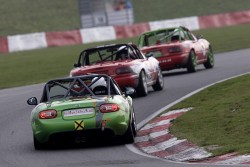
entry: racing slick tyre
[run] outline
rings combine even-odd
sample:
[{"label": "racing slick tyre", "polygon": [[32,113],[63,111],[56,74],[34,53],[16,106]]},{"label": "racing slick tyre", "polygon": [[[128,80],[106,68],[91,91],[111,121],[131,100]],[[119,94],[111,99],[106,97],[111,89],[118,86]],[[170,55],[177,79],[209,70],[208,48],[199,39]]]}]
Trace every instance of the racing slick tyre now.
[{"label": "racing slick tyre", "polygon": [[137,130],[136,119],[134,112],[134,108],[133,110],[132,115],[133,120],[132,118],[133,122],[132,120],[132,127],[134,136],[138,135],[137,134]]},{"label": "racing slick tyre", "polygon": [[164,82],[162,72],[159,68],[158,73],[158,75],[156,83],[152,86],[155,91],[159,91],[163,89],[164,87]]},{"label": "racing slick tyre", "polygon": [[135,139],[137,129],[136,131],[136,127],[135,118],[133,111],[132,113],[132,117],[127,130],[124,135],[123,138],[124,143],[128,144],[133,143]]},{"label": "racing slick tyre", "polygon": [[137,88],[136,91],[139,96],[147,96],[148,92],[148,89],[146,79],[146,75],[144,71],[141,71],[139,77],[139,83]]},{"label": "racing slick tyre", "polygon": [[189,73],[194,72],[196,72],[197,60],[195,53],[192,49],[189,55],[187,66],[187,70]]},{"label": "racing slick tyre", "polygon": [[46,145],[46,144],[41,143],[38,141],[37,140],[34,135],[33,138],[34,146],[35,150],[40,150],[45,149]]},{"label": "racing slick tyre", "polygon": [[211,46],[209,46],[209,50],[207,54],[207,60],[204,64],[204,67],[207,69],[213,68],[214,64],[214,54]]}]

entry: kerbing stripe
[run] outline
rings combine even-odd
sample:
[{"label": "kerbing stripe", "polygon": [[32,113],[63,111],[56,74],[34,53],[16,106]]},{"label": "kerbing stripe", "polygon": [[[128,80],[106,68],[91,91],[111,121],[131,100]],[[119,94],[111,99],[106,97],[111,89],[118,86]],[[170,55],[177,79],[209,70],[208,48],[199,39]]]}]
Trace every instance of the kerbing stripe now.
[{"label": "kerbing stripe", "polygon": [[151,129],[144,130],[140,130],[137,134],[137,137],[148,135],[152,132],[157,132],[161,131],[166,130],[172,125],[170,124],[165,124],[167,125],[163,125],[155,127]]},{"label": "kerbing stripe", "polygon": [[135,139],[135,143],[146,142],[144,141],[149,141],[149,136],[145,135],[147,136],[136,137]]},{"label": "kerbing stripe", "polygon": [[163,150],[154,146],[150,146],[148,147],[141,147],[140,149],[142,150],[146,153],[151,154],[149,153],[159,152]]},{"label": "kerbing stripe", "polygon": [[177,138],[175,137],[173,138],[172,138],[166,141],[156,144],[155,146],[144,147],[140,148],[147,153],[150,153],[148,154],[153,153],[159,151],[166,150],[166,149],[178,144],[182,142],[186,141],[186,139],[182,140],[177,140]]},{"label": "kerbing stripe", "polygon": [[250,164],[250,161],[249,160],[243,163],[240,164]]},{"label": "kerbing stripe", "polygon": [[171,120],[162,120],[162,121],[155,123],[149,124],[142,128],[141,130],[146,130],[151,129],[157,126],[161,126],[164,125],[169,124]]},{"label": "kerbing stripe", "polygon": [[[224,155],[213,157],[207,158],[209,159],[201,160],[196,160],[200,163],[215,163],[220,161],[224,161],[228,159],[230,159],[234,157],[239,156],[237,153],[233,152],[234,153],[229,153]],[[196,161],[191,161],[194,162]]]},{"label": "kerbing stripe", "polygon": [[156,145],[154,144],[150,141],[144,141],[146,142],[135,143],[135,145],[141,148],[142,147],[147,147]]},{"label": "kerbing stripe", "polygon": [[151,121],[150,122],[151,124],[154,123],[164,120],[171,120],[175,119],[185,113],[183,112],[180,113],[172,114],[171,115],[163,116],[158,117]]},{"label": "kerbing stripe", "polygon": [[[188,149],[193,148],[196,146],[188,141],[184,141],[180,143],[166,149],[161,151],[150,153],[150,155],[152,155],[163,158],[176,154]],[[153,145],[148,145],[151,146]]]},{"label": "kerbing stripe", "polygon": [[167,135],[163,135],[159,137],[158,137],[153,140],[141,142],[134,143],[139,147],[144,147],[153,146],[157,144],[165,141],[170,139],[174,137],[172,134],[165,134]]},{"label": "kerbing stripe", "polygon": [[168,116],[174,114],[180,113],[184,113],[191,110],[192,109],[194,108],[191,107],[189,108],[187,108],[175,110],[170,111],[161,115],[162,116]]},{"label": "kerbing stripe", "polygon": [[157,132],[151,133],[148,135],[137,137],[135,139],[135,143],[143,142],[148,141],[151,139],[154,139],[161,136],[165,135],[169,133],[168,129],[165,130]]},{"label": "kerbing stripe", "polygon": [[166,150],[169,154],[170,155],[179,153],[190,148],[195,147],[195,145],[188,141],[184,141],[184,142],[178,144],[174,146],[167,149]]},{"label": "kerbing stripe", "polygon": [[205,151],[204,149],[200,148],[190,148],[188,149],[187,149],[179,153],[169,156],[165,157],[166,159],[180,162],[191,160],[200,159],[206,158],[212,155],[212,154]]},{"label": "kerbing stripe", "polygon": [[151,133],[149,135],[149,139],[153,139],[167,134],[169,133],[169,129],[168,131],[167,129],[162,131]]},{"label": "kerbing stripe", "polygon": [[250,155],[239,155],[241,156],[237,156],[230,159],[228,159],[224,161],[216,162],[216,164],[241,164],[245,162],[249,161],[250,157]]},{"label": "kerbing stripe", "polygon": [[169,155],[169,153],[165,151],[158,151],[160,152],[156,152],[149,154],[151,155],[156,156],[162,158],[163,158]]}]

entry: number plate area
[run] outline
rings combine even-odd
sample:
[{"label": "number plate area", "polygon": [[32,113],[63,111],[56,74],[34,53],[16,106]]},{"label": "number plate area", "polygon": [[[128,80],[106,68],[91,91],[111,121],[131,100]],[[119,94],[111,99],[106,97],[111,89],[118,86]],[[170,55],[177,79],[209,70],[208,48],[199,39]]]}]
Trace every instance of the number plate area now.
[{"label": "number plate area", "polygon": [[95,111],[94,108],[80,108],[82,109],[77,109],[67,110],[63,112],[64,119],[65,118],[73,117],[77,116],[90,115],[94,114]]}]

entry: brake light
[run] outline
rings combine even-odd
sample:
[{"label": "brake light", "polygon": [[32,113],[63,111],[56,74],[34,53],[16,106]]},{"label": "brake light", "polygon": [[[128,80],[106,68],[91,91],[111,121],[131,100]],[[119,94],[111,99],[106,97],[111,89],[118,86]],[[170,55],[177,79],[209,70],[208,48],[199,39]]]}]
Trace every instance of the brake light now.
[{"label": "brake light", "polygon": [[182,51],[181,47],[177,46],[173,46],[175,47],[171,47],[168,49],[169,53],[175,53],[182,52]]},{"label": "brake light", "polygon": [[119,105],[115,104],[103,104],[100,106],[100,110],[102,113],[106,113],[119,111],[120,108]]},{"label": "brake light", "polygon": [[116,74],[123,74],[128,73],[132,73],[133,71],[130,67],[124,66],[125,67],[120,67],[116,69]]},{"label": "brake light", "polygon": [[39,114],[39,118],[42,119],[49,119],[56,118],[57,114],[57,111],[55,110],[43,110],[45,111],[41,111]]}]

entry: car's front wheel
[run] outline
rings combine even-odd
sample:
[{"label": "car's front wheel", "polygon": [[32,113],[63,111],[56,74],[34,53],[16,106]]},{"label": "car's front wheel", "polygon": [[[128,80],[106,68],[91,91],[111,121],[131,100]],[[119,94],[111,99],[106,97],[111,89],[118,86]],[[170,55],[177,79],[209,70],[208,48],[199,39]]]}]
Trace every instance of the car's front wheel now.
[{"label": "car's front wheel", "polygon": [[159,68],[158,73],[157,80],[155,84],[152,86],[155,91],[159,91],[163,89],[164,87],[164,82],[162,72]]},{"label": "car's front wheel", "polygon": [[204,64],[204,67],[207,69],[213,68],[214,64],[214,54],[212,49],[210,45],[209,48],[207,55],[207,60]]},{"label": "car's front wheel", "polygon": [[146,78],[146,75],[144,71],[141,71],[139,77],[139,83],[137,88],[136,91],[139,96],[146,96],[148,94],[148,90]]},{"label": "car's front wheel", "polygon": [[192,72],[196,72],[197,60],[195,52],[192,50],[191,49],[189,56],[187,66],[187,70],[190,74]]}]

